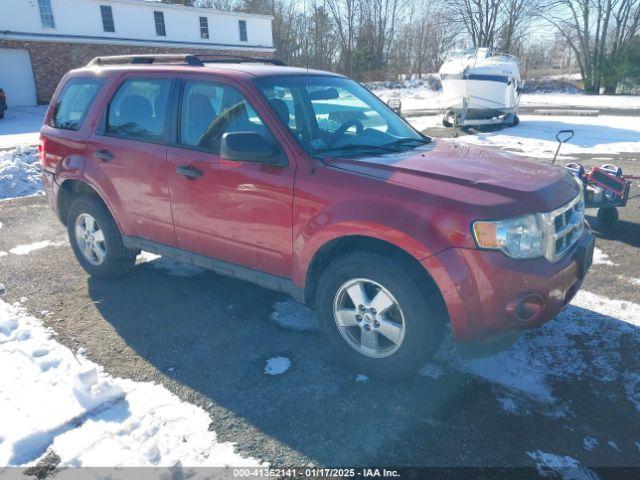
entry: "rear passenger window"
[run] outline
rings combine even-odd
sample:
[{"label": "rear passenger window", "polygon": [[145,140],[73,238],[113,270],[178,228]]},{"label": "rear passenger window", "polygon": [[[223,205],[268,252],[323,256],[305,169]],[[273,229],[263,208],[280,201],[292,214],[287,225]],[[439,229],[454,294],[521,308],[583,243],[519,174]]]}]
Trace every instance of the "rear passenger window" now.
[{"label": "rear passenger window", "polygon": [[106,134],[146,141],[161,141],[165,125],[170,84],[170,79],[135,79],[124,81],[109,104],[106,126]]},{"label": "rear passenger window", "polygon": [[56,102],[50,125],[55,128],[71,130],[79,130],[83,122],[87,112],[98,92],[103,82],[103,79],[95,79],[77,78],[69,81],[64,87]]},{"label": "rear passenger window", "polygon": [[180,144],[215,153],[219,152],[221,136],[226,132],[251,131],[259,133],[268,138],[271,134],[258,115],[241,92],[233,87],[206,82],[192,81],[185,81],[182,99],[180,121]]}]

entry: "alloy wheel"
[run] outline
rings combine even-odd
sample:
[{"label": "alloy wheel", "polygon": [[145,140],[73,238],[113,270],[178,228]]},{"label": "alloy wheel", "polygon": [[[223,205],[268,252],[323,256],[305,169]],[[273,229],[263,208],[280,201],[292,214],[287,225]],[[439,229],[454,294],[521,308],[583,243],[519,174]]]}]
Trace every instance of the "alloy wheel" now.
[{"label": "alloy wheel", "polygon": [[382,358],[390,356],[398,350],[404,341],[406,329],[406,324],[402,310],[399,303],[389,291],[377,282],[364,278],[357,278],[344,283],[338,290],[335,297],[333,309],[335,322],[341,335],[353,349],[370,358]]}]

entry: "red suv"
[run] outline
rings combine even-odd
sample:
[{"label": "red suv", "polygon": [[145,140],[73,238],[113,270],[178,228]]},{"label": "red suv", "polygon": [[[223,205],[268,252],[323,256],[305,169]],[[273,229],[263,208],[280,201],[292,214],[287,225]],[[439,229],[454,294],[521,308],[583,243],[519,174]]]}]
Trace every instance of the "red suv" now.
[{"label": "red suv", "polygon": [[387,377],[414,372],[437,350],[447,324],[458,342],[484,342],[506,333],[539,325],[554,317],[577,291],[591,262],[594,240],[584,220],[582,186],[562,168],[543,166],[492,151],[423,136],[359,83],[336,74],[286,67],[270,61],[228,57],[179,56],[98,57],[85,67],[68,73],[58,87],[41,132],[41,159],[49,202],[67,228],[75,256],[91,276],[113,279],[131,270],[141,249],[153,252],[287,293],[318,310],[327,338],[358,370]]}]

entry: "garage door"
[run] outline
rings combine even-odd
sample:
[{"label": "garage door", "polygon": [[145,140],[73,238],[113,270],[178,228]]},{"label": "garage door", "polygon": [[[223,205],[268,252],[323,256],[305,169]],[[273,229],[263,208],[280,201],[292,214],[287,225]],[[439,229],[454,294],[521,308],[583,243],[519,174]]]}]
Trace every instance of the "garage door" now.
[{"label": "garage door", "polygon": [[30,58],[28,51],[19,49],[6,49],[0,48],[0,86],[5,92],[7,96],[7,102],[9,106],[35,105],[37,103],[36,98],[36,93]]}]

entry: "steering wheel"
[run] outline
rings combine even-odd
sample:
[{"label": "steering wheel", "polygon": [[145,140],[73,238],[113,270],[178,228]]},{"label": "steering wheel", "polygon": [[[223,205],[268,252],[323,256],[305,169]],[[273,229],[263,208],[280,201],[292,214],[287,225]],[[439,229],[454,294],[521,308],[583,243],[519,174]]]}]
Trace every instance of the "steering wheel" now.
[{"label": "steering wheel", "polygon": [[356,128],[356,134],[361,134],[364,130],[364,126],[362,122],[358,119],[351,119],[346,121],[333,133],[329,142],[330,146],[334,144],[350,127],[355,126]]}]

